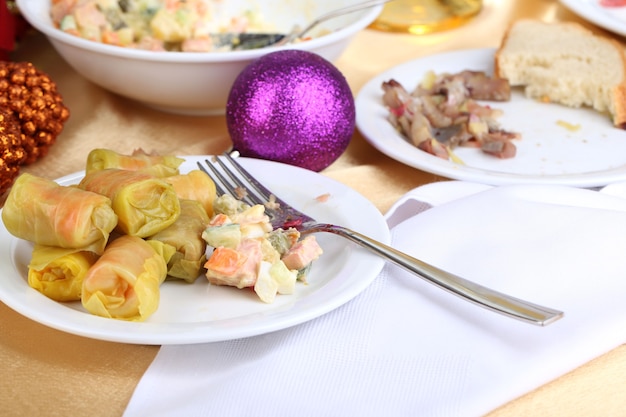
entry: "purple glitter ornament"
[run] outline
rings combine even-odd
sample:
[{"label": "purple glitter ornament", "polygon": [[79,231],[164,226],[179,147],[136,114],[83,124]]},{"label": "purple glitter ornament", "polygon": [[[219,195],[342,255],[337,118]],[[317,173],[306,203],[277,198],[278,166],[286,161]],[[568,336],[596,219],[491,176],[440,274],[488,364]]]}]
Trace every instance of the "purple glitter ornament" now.
[{"label": "purple glitter ornament", "polygon": [[321,171],[337,159],[347,148],[355,128],[355,107],[353,95],[343,74],[332,64],[317,54],[299,50],[285,50],[267,54],[248,65],[237,77],[230,92],[226,109],[227,126],[235,149],[245,156],[277,161],[317,171]]}]

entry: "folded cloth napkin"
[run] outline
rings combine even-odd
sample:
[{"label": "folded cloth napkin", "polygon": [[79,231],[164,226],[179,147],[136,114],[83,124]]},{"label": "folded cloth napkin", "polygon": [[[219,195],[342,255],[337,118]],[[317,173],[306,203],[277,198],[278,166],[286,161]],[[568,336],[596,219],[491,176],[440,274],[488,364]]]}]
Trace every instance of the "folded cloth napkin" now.
[{"label": "folded cloth napkin", "polygon": [[626,256],[626,199],[591,191],[555,186],[506,186],[497,188],[460,182],[443,182],[416,189],[400,200],[386,216],[391,225],[393,246],[457,274],[506,293],[566,312],[562,319],[546,327],[535,326],[505,317],[467,302],[388,263],[367,290],[340,308],[306,323],[277,332],[249,338],[208,344],[163,346],[135,390],[124,417],[147,416],[480,416],[554,379],[626,341]]}]

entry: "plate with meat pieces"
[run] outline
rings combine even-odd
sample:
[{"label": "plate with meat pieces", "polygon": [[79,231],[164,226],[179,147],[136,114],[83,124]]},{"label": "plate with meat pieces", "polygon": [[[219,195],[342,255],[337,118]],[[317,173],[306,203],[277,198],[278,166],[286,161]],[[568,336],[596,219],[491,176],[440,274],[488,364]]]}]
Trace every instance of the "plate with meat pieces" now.
[{"label": "plate with meat pieces", "polygon": [[485,48],[454,51],[425,57],[396,66],[370,80],[359,92],[356,99],[357,127],[367,141],[384,154],[412,167],[449,178],[496,185],[525,183],[552,184],[586,187],[599,187],[613,182],[626,180],[626,132],[614,124],[610,115],[585,106],[570,107],[542,97],[528,97],[522,86],[509,85],[506,79],[494,77],[495,48]]}]

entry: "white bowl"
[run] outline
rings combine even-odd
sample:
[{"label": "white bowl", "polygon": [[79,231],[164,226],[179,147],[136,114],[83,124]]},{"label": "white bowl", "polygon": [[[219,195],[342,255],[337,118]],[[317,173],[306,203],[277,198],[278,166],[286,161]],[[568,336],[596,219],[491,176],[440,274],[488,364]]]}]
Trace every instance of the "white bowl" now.
[{"label": "white bowl", "polygon": [[[51,0],[16,0],[20,11],[31,25],[47,36],[53,46],[69,65],[88,80],[110,91],[166,112],[191,115],[223,114],[232,84],[239,73],[253,60],[269,52],[289,48],[295,48],[316,53],[332,62],[340,56],[354,35],[375,20],[383,6],[378,6],[349,14],[326,21],[309,34],[314,38],[308,41],[284,47],[272,47],[254,50],[221,52],[155,52],[108,45],[83,39],[66,33],[54,27],[49,14]],[[303,27],[322,14],[357,2],[357,0],[230,0],[223,2],[224,12],[236,17],[251,8],[261,13],[265,22],[269,21],[278,32],[289,32],[295,23]],[[323,30],[331,32],[315,38],[315,33]]]}]

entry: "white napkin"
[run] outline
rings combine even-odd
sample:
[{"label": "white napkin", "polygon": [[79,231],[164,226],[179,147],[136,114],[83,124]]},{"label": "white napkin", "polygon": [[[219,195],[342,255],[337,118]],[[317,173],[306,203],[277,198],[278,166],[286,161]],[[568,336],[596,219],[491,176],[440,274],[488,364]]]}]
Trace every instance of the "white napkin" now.
[{"label": "white napkin", "polygon": [[[158,416],[480,416],[552,380],[626,341],[626,200],[588,190],[544,186],[515,186],[494,188],[458,182],[445,182],[418,188],[407,195],[390,212],[394,246],[469,279],[534,302],[565,311],[566,317],[547,327],[534,326],[487,311],[435,287],[389,263],[369,288],[349,303],[317,319],[289,329],[250,338],[217,343],[180,346],[163,346],[137,387],[124,416]],[[431,205],[435,207],[416,214]]]}]

